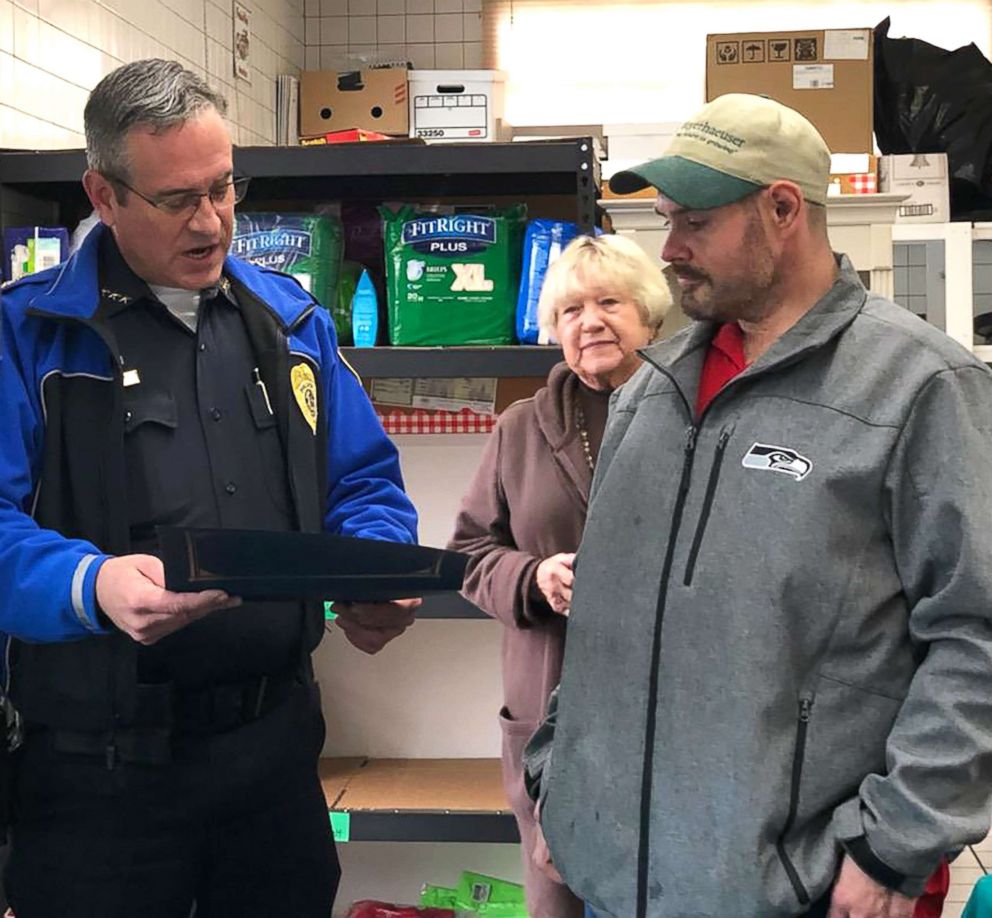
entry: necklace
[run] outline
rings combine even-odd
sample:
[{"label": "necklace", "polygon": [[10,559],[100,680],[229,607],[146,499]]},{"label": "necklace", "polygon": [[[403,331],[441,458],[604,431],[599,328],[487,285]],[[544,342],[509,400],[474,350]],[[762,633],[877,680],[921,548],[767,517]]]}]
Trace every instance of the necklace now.
[{"label": "necklace", "polygon": [[595,470],[595,462],[591,451],[588,432],[586,428],[585,417],[581,405],[577,401],[576,405],[575,418],[584,455],[589,468],[591,472]]}]

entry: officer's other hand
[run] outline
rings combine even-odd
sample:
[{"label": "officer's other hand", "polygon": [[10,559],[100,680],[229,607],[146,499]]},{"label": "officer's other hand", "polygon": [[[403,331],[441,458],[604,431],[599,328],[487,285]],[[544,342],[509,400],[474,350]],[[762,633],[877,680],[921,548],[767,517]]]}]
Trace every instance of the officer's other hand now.
[{"label": "officer's other hand", "polygon": [[104,562],[97,575],[95,587],[97,603],[104,614],[122,631],[141,644],[149,645],[192,622],[215,611],[240,605],[242,600],[219,590],[211,590],[189,593],[176,593],[165,589],[164,567],[159,559],[149,555],[134,554],[111,558]]},{"label": "officer's other hand", "polygon": [[832,894],[831,905],[827,918],[911,918],[916,900],[904,896],[878,884],[863,872],[850,857],[845,856]]},{"label": "officer's other hand", "polygon": [[347,639],[358,649],[369,654],[376,654],[390,641],[402,634],[415,620],[415,610],[423,603],[420,598],[374,603],[359,603],[335,602],[333,608],[337,616],[336,623],[344,632]]}]

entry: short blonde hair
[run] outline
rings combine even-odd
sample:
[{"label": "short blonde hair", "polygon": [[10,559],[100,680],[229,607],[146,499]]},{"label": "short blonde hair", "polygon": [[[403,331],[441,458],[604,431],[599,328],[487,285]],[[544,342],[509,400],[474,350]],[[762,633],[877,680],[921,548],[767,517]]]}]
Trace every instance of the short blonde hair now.
[{"label": "short blonde hair", "polygon": [[554,333],[560,307],[571,298],[582,295],[592,287],[603,287],[632,300],[640,307],[645,326],[652,330],[652,339],[659,334],[664,318],[672,304],[672,296],[658,263],[651,259],[632,239],[619,235],[579,236],[572,241],[547,271],[538,302],[538,327],[547,334]]}]

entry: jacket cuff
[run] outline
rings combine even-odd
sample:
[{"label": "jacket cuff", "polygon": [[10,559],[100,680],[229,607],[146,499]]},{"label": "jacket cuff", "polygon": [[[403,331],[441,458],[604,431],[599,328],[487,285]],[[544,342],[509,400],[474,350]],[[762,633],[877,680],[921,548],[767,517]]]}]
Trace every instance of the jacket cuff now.
[{"label": "jacket cuff", "polygon": [[860,836],[844,840],[842,844],[846,852],[860,869],[875,882],[884,887],[909,897],[918,897],[923,891],[930,876],[920,877],[905,874],[893,868],[878,857],[865,836]]},{"label": "jacket cuff", "polygon": [[544,598],[536,584],[536,576],[541,560],[536,558],[526,564],[521,576],[519,615],[516,616],[518,628],[528,628],[550,618],[555,614]]},{"label": "jacket cuff", "polygon": [[107,629],[104,624],[105,617],[101,615],[96,598],[95,586],[98,573],[103,563],[111,556],[91,554],[83,557],[76,566],[71,583],[71,606],[77,620],[87,631],[98,634],[105,633]]},{"label": "jacket cuff", "polygon": [[848,854],[862,871],[877,883],[889,889],[898,890],[908,879],[906,875],[896,871],[877,857],[864,836],[860,836],[849,840],[845,842],[845,848]]},{"label": "jacket cuff", "polygon": [[[837,841],[860,869],[873,880],[884,887],[909,897],[918,897],[924,890],[928,879],[939,863],[939,857],[931,866],[918,858],[914,859],[913,873],[906,873],[892,866],[890,861],[882,858],[870,841],[871,831],[865,826],[866,816],[864,803],[860,797],[852,797],[836,808],[832,818],[832,832]],[[919,864],[920,873],[915,872]]]}]

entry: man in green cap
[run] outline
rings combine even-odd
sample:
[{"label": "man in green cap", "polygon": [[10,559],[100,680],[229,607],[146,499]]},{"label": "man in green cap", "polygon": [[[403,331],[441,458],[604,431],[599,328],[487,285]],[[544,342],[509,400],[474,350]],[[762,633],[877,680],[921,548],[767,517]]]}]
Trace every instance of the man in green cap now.
[{"label": "man in green cap", "polygon": [[682,289],[682,308],[696,321],[671,339],[643,350],[644,366],[613,398],[579,553],[556,721],[537,734],[525,756],[552,859],[567,884],[601,918],[791,918],[906,918],[939,862],[988,833],[992,778],[992,570],[988,522],[992,513],[992,373],[964,349],[899,306],[865,290],[847,257],[832,252],[825,228],[829,151],[815,128],[801,115],[767,98],[735,94],[718,98],[681,127],[665,156],[612,178],[621,193],[652,185],[670,232],[662,252]]}]

